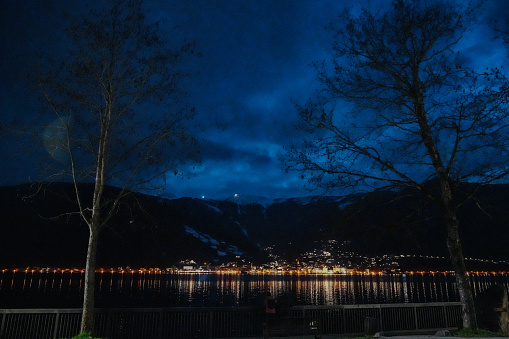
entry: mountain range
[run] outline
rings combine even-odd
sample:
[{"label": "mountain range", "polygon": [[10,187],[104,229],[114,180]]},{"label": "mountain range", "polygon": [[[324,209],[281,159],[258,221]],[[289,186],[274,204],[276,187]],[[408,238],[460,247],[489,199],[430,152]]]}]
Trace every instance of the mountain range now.
[{"label": "mountain range", "polygon": [[[217,265],[235,262],[239,264],[295,263],[361,266],[378,265],[391,261],[389,265],[426,266],[423,262],[401,258],[447,257],[445,228],[437,206],[407,190],[395,191],[375,191],[370,193],[339,196],[314,196],[285,199],[269,199],[236,195],[224,200],[211,200],[191,198],[168,199],[155,196],[134,193],[124,200],[115,215],[101,233],[98,255],[98,267],[168,267],[184,262],[204,263]],[[54,183],[42,185],[27,185],[0,187],[0,267],[84,267],[88,237],[87,226],[75,212],[76,206],[72,198],[73,188],[70,184]],[[491,185],[479,190],[475,199],[462,205],[459,214],[464,252],[467,257],[499,261],[508,260],[509,218],[509,185]],[[83,184],[84,197],[91,197],[93,185]],[[106,195],[116,193],[118,188],[108,187]],[[440,265],[448,266],[448,260],[442,260]]]}]

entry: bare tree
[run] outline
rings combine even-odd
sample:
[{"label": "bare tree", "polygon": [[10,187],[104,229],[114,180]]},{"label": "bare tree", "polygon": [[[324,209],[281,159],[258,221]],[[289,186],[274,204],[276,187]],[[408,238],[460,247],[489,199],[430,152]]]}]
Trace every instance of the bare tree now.
[{"label": "bare tree", "polygon": [[364,9],[358,15],[347,11],[331,28],[335,34],[330,63],[314,63],[322,88],[303,106],[298,107],[302,125],[309,134],[303,145],[290,147],[288,154],[289,169],[303,172],[313,185],[331,190],[340,188],[379,189],[411,188],[439,206],[447,232],[447,244],[456,277],[463,310],[463,326],[468,329],[477,327],[472,292],[466,269],[459,233],[458,209],[465,201],[459,199],[458,191],[468,183],[473,184],[465,195],[470,199],[479,187],[505,178],[509,173],[509,119],[506,112],[507,104],[503,91],[505,85],[497,69],[483,69],[481,73],[471,68],[459,52],[464,34],[468,32],[473,7],[465,8],[446,1],[414,1],[394,0],[390,10],[375,15]]},{"label": "bare tree", "polygon": [[[180,85],[185,73],[179,70],[183,57],[193,52],[193,44],[185,44],[173,49],[162,38],[157,24],[148,23],[139,0],[114,0],[107,3],[108,8],[92,12],[82,20],[70,26],[67,32],[71,43],[67,56],[57,55],[59,62],[39,77],[40,88],[54,116],[53,121],[44,128],[44,145],[53,160],[52,180],[63,175],[74,183],[77,212],[90,228],[86,268],[81,332],[94,332],[94,293],[97,245],[100,231],[116,212],[122,199],[134,191],[154,190],[164,187],[166,175],[183,174],[190,161],[196,160],[196,140],[191,136],[188,121],[194,117],[194,109],[186,106],[182,99],[185,94]],[[88,201],[79,184],[88,182],[94,185],[93,197]],[[109,184],[120,189],[114,194],[106,194],[105,188]]]}]

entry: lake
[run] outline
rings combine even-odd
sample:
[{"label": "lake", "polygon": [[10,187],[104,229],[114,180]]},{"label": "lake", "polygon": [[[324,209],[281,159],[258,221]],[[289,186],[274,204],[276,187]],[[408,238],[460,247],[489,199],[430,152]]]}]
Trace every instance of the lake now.
[{"label": "lake", "polygon": [[[455,301],[459,299],[454,275],[441,273],[401,274],[328,274],[320,275],[244,274],[192,273],[105,273],[97,273],[96,290],[96,307],[165,307],[188,306],[237,306],[260,305],[267,290],[279,298],[285,298],[294,305],[327,305],[385,303],[411,303]],[[81,307],[83,291],[83,274],[79,272],[2,271],[0,278],[0,308],[58,308]],[[470,275],[475,295],[496,282],[509,287],[509,274],[479,273]]]}]

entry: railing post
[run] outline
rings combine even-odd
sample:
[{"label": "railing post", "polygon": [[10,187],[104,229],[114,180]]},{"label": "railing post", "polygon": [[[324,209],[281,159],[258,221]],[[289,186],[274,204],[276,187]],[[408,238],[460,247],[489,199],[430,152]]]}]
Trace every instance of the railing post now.
[{"label": "railing post", "polygon": [[163,309],[160,309],[159,312],[159,322],[158,335],[159,339],[162,339],[163,337],[163,328],[164,314]]},{"label": "railing post", "polygon": [[413,306],[414,311],[415,325],[415,329],[418,330],[419,328],[418,323],[417,308],[416,306]]},{"label": "railing post", "polygon": [[382,304],[380,304],[378,305],[379,311],[379,331],[383,331],[383,319],[382,312],[383,314],[382,309]]},{"label": "railing post", "polygon": [[57,337],[59,325],[60,317],[60,313],[58,309],[56,311],[55,323],[54,321],[53,337],[54,339],[58,339]]},{"label": "railing post", "polygon": [[447,310],[445,303],[443,306],[445,321],[445,325],[448,329],[449,325]]},{"label": "railing post", "polygon": [[209,311],[208,324],[209,322],[208,331],[209,332],[207,336],[208,337],[210,338],[213,337],[213,320],[214,316],[213,314],[213,310],[211,310]]},{"label": "railing post", "polygon": [[4,337],[5,325],[6,321],[7,313],[3,312],[2,319],[0,327],[0,339],[2,339]]},{"label": "railing post", "polygon": [[342,333],[346,333],[346,310],[344,306],[342,306],[342,313],[341,311],[342,317]]}]

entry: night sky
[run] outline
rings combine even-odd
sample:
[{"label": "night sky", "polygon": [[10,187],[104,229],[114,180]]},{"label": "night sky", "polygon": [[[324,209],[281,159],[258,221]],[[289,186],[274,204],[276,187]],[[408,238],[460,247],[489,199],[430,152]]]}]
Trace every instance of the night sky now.
[{"label": "night sky", "polygon": [[[332,44],[331,35],[325,28],[343,9],[365,7],[376,11],[390,4],[390,0],[272,0],[145,0],[145,4],[149,20],[160,21],[162,31],[173,34],[168,40],[177,42],[194,41],[201,56],[189,58],[184,67],[192,74],[186,85],[190,92],[189,103],[197,109],[197,120],[206,129],[198,136],[202,146],[202,164],[190,178],[171,178],[163,195],[170,197],[188,196],[222,199],[238,194],[282,198],[321,193],[306,191],[306,181],[301,179],[297,173],[285,173],[283,164],[279,159],[284,153],[284,147],[299,143],[303,136],[294,126],[298,120],[295,103],[301,104],[317,90],[316,71],[309,65],[314,61],[327,60],[329,48]],[[83,1],[34,0],[30,1],[4,0],[0,5],[0,111],[4,124],[14,118],[29,123],[31,115],[41,107],[27,91],[23,79],[37,52],[59,51],[66,49],[62,31],[65,26],[64,16],[75,16],[83,7]],[[2,162],[0,166],[0,185],[17,184],[38,179],[38,173],[32,157],[23,156],[16,145],[23,144],[21,139],[4,138],[1,142]],[[473,63],[481,66],[499,64],[508,56],[488,28],[479,25],[463,43],[464,52]],[[492,22],[509,14],[509,0],[494,0],[487,4],[486,13],[480,17],[482,22]],[[498,27],[505,27],[504,22],[499,20]]]}]

